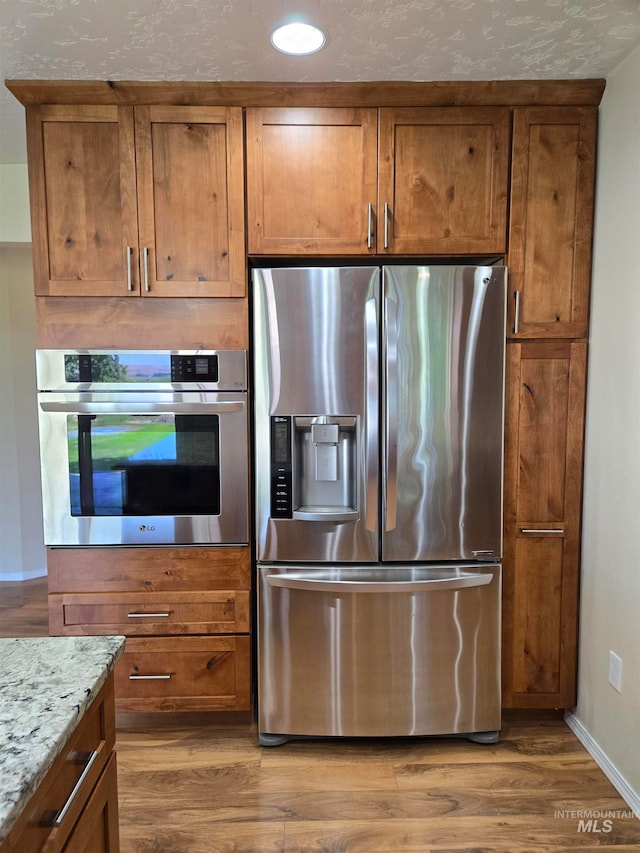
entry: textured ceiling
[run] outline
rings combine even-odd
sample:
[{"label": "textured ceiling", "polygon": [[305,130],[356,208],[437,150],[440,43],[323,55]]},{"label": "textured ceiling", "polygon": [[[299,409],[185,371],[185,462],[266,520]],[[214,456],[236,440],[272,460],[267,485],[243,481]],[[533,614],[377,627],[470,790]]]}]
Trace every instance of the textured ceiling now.
[{"label": "textured ceiling", "polygon": [[[640,42],[640,0],[311,0],[75,0],[0,0],[0,68],[3,79],[306,81],[554,79],[603,78]],[[315,56],[294,58],[279,54],[269,46],[269,32],[291,12],[301,13],[324,28],[328,35],[327,47]],[[26,163],[24,109],[3,86],[0,95],[0,163]]]}]

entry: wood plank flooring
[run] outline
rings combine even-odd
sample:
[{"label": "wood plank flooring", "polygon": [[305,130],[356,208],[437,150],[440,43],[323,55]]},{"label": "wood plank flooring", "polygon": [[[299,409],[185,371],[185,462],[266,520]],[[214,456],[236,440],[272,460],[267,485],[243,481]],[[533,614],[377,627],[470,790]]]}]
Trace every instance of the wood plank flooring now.
[{"label": "wood plank flooring", "polygon": [[[254,725],[228,721],[212,723],[205,715],[188,725],[176,717],[162,717],[153,729],[146,725],[149,718],[129,717],[118,727],[117,744],[121,853],[378,853],[540,853],[544,851],[640,851],[640,823],[557,713],[507,712],[499,744],[480,745],[457,739],[415,739],[296,741],[274,748],[259,748]],[[29,581],[30,587],[11,591],[12,584],[0,584],[0,636],[46,634],[46,586]]]}]

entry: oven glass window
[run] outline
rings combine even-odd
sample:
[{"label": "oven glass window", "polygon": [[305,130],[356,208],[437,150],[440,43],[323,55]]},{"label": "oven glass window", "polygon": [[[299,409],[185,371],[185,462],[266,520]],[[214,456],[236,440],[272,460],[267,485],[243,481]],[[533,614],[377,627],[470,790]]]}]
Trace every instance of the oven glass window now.
[{"label": "oven glass window", "polygon": [[122,415],[70,415],[67,419],[71,513],[75,516],[196,515],[220,515],[219,428],[218,415]]}]

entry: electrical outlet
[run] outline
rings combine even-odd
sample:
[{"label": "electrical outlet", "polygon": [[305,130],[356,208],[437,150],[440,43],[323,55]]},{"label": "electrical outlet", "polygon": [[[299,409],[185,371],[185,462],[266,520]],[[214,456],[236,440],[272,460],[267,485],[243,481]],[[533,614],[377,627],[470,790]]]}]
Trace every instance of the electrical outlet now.
[{"label": "electrical outlet", "polygon": [[609,652],[609,673],[608,678],[609,682],[618,692],[622,692],[622,659],[612,651]]}]

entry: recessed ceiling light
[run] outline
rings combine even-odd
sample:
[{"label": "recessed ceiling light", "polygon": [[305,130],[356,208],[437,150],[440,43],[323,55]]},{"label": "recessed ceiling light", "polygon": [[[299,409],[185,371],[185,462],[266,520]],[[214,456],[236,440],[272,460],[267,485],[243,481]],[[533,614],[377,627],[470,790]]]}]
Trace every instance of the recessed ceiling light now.
[{"label": "recessed ceiling light", "polygon": [[294,22],[277,27],[271,35],[270,39],[273,46],[281,52],[296,55],[304,55],[314,53],[320,50],[326,44],[326,37],[323,31],[310,24],[299,22]]}]

